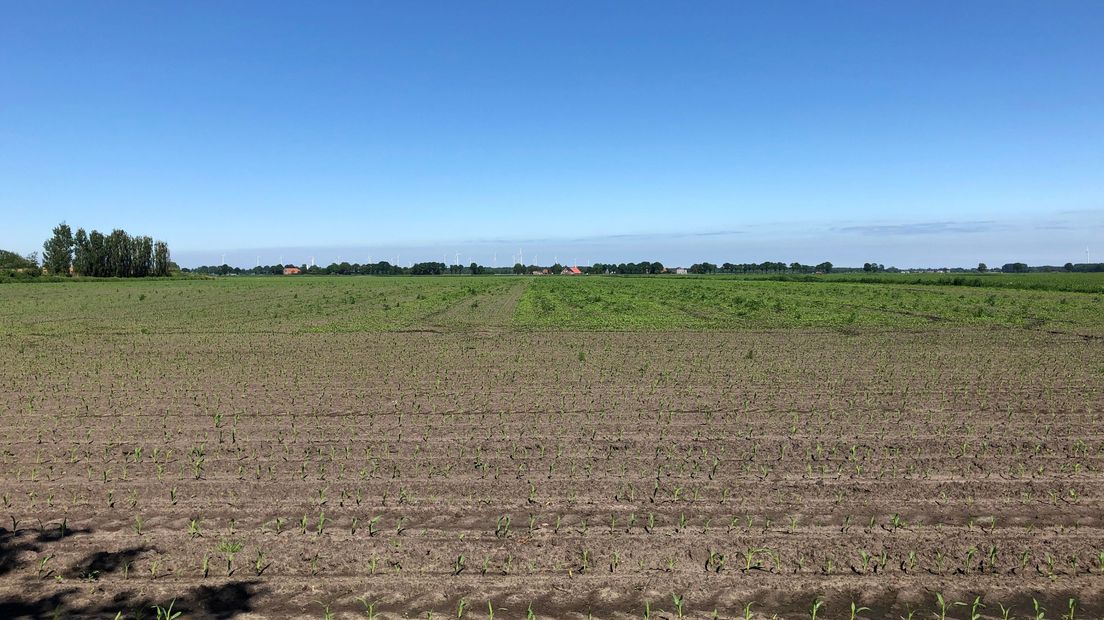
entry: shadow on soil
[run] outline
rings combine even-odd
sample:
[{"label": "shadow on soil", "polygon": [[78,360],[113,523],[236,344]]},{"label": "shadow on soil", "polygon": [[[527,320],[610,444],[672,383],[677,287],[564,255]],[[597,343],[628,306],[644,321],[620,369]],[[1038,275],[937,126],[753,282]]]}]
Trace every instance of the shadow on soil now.
[{"label": "shadow on soil", "polygon": [[[155,550],[143,545],[110,552],[102,551],[91,553],[68,567],[53,569],[47,564],[35,574],[35,560],[24,556],[46,553],[49,544],[60,542],[73,535],[88,534],[89,530],[70,529],[61,525],[35,529],[0,529],[0,578],[17,571],[26,576],[17,595],[0,597],[0,619],[43,618],[114,618],[120,611],[124,618],[155,617],[155,606],[173,604],[173,612],[182,611],[182,617],[197,619],[228,620],[240,614],[255,611],[255,599],[267,591],[255,581],[236,581],[216,585],[194,587],[179,593],[168,592],[161,600],[151,600],[148,587],[140,587],[141,593],[129,589],[121,590],[107,601],[89,602],[89,598],[108,596],[98,582],[101,578],[122,573],[145,553]],[[81,587],[53,588],[53,575],[83,582]],[[103,585],[120,583],[114,580]]]},{"label": "shadow on soil", "polygon": [[193,588],[175,599],[156,601],[130,590],[122,591],[106,603],[86,604],[77,603],[73,599],[86,595],[74,587],[53,593],[48,596],[29,596],[0,602],[0,618],[8,619],[39,618],[113,618],[119,612],[124,618],[155,617],[155,606],[167,607],[171,600],[173,612],[182,612],[182,617],[193,619],[227,620],[240,614],[255,611],[254,599],[264,593],[264,589],[251,582],[232,582],[217,586],[204,586]]},{"label": "shadow on soil", "polygon": [[143,546],[112,552],[99,551],[90,554],[72,566],[69,571],[70,577],[92,580],[97,579],[101,576],[117,572],[130,565],[143,553],[151,549]]},{"label": "shadow on soil", "polygon": [[36,529],[27,529],[19,528],[11,530],[0,526],[0,576],[4,576],[25,563],[20,561],[20,556],[26,553],[35,553],[42,550],[42,545],[61,541],[74,535],[91,533],[88,529],[73,529],[60,525]]}]

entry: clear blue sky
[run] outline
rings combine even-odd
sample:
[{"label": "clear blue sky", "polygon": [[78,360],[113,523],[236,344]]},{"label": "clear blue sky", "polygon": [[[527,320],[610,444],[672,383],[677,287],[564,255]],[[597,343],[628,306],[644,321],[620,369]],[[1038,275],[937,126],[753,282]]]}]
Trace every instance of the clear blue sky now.
[{"label": "clear blue sky", "polygon": [[549,2],[0,2],[0,248],[37,251],[54,224],[126,230],[166,239],[181,264],[237,263],[350,260],[440,260],[442,255],[505,264],[519,248],[539,260],[616,261],[658,258],[669,264],[755,260],[916,265],[1083,261],[1086,245],[1104,260],[1104,2],[875,2]]}]

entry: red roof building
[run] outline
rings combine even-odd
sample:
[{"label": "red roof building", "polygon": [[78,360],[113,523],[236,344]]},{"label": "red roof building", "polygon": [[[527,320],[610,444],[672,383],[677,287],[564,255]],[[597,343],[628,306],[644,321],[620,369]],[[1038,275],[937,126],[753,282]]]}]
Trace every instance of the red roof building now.
[{"label": "red roof building", "polygon": [[570,267],[565,267],[560,274],[565,275],[578,275],[582,274],[581,270],[576,266]]},{"label": "red roof building", "polygon": [[296,267],[285,267],[283,271],[283,275],[297,275],[301,273],[300,269]]}]

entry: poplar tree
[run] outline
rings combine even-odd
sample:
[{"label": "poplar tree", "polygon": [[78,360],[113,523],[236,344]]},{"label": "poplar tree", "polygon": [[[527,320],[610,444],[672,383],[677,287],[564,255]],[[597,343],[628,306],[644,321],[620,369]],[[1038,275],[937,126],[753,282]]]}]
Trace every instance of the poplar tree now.
[{"label": "poplar tree", "polygon": [[73,235],[71,229],[66,223],[62,222],[53,229],[53,236],[43,243],[44,252],[43,257],[44,266],[54,275],[69,275],[69,268],[72,263],[73,253]]}]

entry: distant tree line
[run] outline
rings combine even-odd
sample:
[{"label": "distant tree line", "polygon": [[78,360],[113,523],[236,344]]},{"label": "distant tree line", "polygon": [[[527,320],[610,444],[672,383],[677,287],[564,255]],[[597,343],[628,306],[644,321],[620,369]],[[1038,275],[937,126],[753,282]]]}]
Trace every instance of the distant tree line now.
[{"label": "distant tree line", "polygon": [[1104,263],[1066,263],[1062,266],[1030,266],[1020,262],[1006,264],[1001,267],[1001,271],[1008,273],[1060,272],[1078,272],[1082,273],[1097,272],[1104,272]]},{"label": "distant tree line", "polygon": [[82,227],[74,234],[69,226],[63,222],[54,228],[52,236],[43,243],[43,267],[52,275],[67,276],[72,273],[83,276],[100,277],[135,277],[168,276],[173,269],[167,244],[147,236],[132,236],[119,228],[106,235],[94,229],[88,234]]},{"label": "distant tree line", "polygon": [[[659,274],[664,272],[665,268],[661,262],[655,261],[643,261],[638,263],[627,262],[629,263],[610,264],[596,263],[592,265],[587,269],[587,273],[596,274],[623,274],[627,275],[650,274]],[[562,268],[553,270],[556,272],[561,272]]]},{"label": "distant tree line", "polygon": [[726,274],[747,273],[831,273],[834,265],[830,262],[823,262],[817,265],[804,265],[798,262],[789,263],[768,261],[761,263],[747,263],[735,264],[726,262],[720,266],[707,262],[692,264],[688,271],[695,274],[709,274],[722,273]]},{"label": "distant tree line", "polygon": [[[239,267],[234,267],[226,264],[214,266],[201,266],[194,268],[184,268],[181,272],[209,275],[283,275],[285,268],[298,268],[301,274],[318,275],[407,275],[411,274],[413,267],[408,269],[393,265],[386,261],[363,264],[345,262],[339,263],[333,263],[325,267],[316,265],[315,266],[286,264],[262,265],[244,269]],[[422,275],[426,267],[419,267],[419,275]],[[421,263],[418,265],[428,265],[428,263]],[[435,265],[444,265],[439,262]]]},{"label": "distant tree line", "polygon": [[[421,262],[405,267],[393,265],[387,261],[363,264],[346,262],[332,263],[326,266],[314,265],[277,264],[243,268],[226,265],[201,266],[180,271],[208,275],[283,275],[286,268],[295,268],[304,275],[447,275],[524,274],[539,273],[560,274],[566,266],[556,263],[550,266],[517,263],[510,267],[487,267],[473,262],[467,266],[437,262]],[[814,265],[766,261],[761,263],[725,263],[718,265],[708,262],[696,263],[687,268],[689,274],[767,274],[866,273],[900,273],[902,269],[873,262],[864,263],[862,267],[838,267],[827,261]],[[1104,271],[1104,264],[1067,264],[1063,266],[1029,266],[1024,263],[1008,263],[997,269],[989,269],[984,262],[976,268],[959,267],[949,268],[914,269],[910,271],[933,271],[953,273],[984,273],[994,271],[1013,273],[1070,271],[1075,272]],[[635,275],[668,273],[673,270],[656,261],[644,261],[636,263],[597,263],[579,268],[586,274]]]}]

